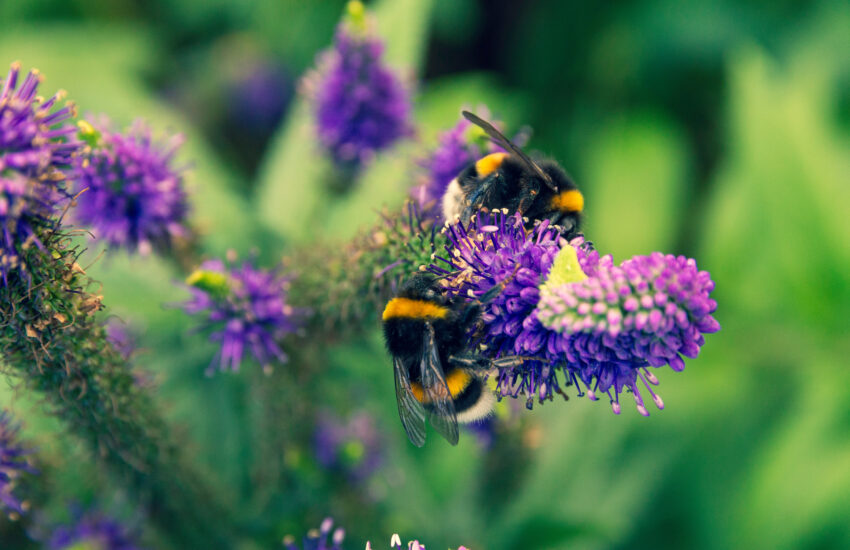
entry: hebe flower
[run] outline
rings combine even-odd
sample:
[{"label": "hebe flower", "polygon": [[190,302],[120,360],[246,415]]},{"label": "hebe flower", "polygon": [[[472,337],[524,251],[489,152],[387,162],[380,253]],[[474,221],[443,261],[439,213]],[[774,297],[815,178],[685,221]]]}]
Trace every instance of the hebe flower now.
[{"label": "hebe flower", "polygon": [[12,515],[23,513],[27,506],[26,502],[21,500],[14,492],[15,488],[15,483],[22,473],[37,473],[30,464],[27,457],[30,451],[22,447],[18,440],[19,426],[14,423],[9,412],[4,410],[0,414],[0,510]]},{"label": "hebe flower", "polygon": [[386,149],[412,132],[410,97],[400,80],[383,62],[383,42],[375,36],[361,3],[355,0],[348,3],[348,17],[338,26],[333,46],[320,55],[317,69],[304,80],[305,88],[314,102],[315,120],[319,140],[338,167],[349,173],[354,173],[373,158],[376,152]]},{"label": "hebe flower", "polygon": [[447,263],[448,267],[431,264],[430,270],[445,277],[447,293],[478,298],[490,291],[496,285],[506,281],[504,289],[489,302],[483,317],[486,328],[483,340],[487,353],[495,357],[513,354],[519,347],[531,350],[539,349],[547,331],[544,327],[525,323],[536,307],[539,297],[538,287],[547,274],[555,256],[559,250],[559,232],[546,221],[537,225],[531,231],[525,230],[522,218],[518,215],[508,215],[505,211],[492,214],[481,214],[465,225],[461,222],[446,225],[448,258],[435,255],[435,259]]},{"label": "hebe flower", "polygon": [[6,286],[10,272],[27,269],[21,263],[20,252],[31,245],[41,247],[40,235],[43,230],[56,226],[55,215],[60,202],[67,197],[64,182],[69,172],[72,158],[82,145],[74,138],[75,127],[67,122],[75,116],[75,107],[69,103],[60,108],[56,108],[65,94],[61,91],[45,101],[36,94],[41,77],[36,70],[30,71],[18,87],[20,64],[14,62],[0,89],[0,224],[2,231],[0,238],[0,273]]},{"label": "hebe flower", "polygon": [[91,228],[96,237],[104,239],[108,245],[146,254],[153,250],[165,250],[171,247],[174,238],[188,235],[186,224],[189,207],[181,171],[173,166],[174,156],[184,137],[177,135],[161,142],[155,141],[148,126],[142,121],[137,121],[124,133],[112,131],[108,123],[98,123],[96,127],[84,122],[80,123],[82,135],[91,143],[89,152],[77,158],[76,192],[85,191],[78,197],[78,206],[74,211],[77,222]]},{"label": "hebe flower", "polygon": [[130,527],[96,510],[84,510],[74,506],[70,525],[57,526],[48,540],[47,548],[54,550],[76,549],[81,548],[103,550],[140,550],[137,533]]},{"label": "hebe flower", "polygon": [[595,391],[607,393],[611,399],[615,412],[619,412],[619,394],[627,387],[633,394],[640,414],[648,415],[637,381],[641,381],[660,409],[664,404],[649,386],[658,382],[647,368],[668,365],[675,371],[683,371],[685,364],[681,356],[696,358],[704,341],[703,334],[716,332],[720,327],[712,315],[718,304],[708,296],[715,286],[708,272],[698,270],[694,260],[681,256],[665,255],[657,252],[647,256],[636,256],[615,267],[608,262],[598,266],[592,277],[571,283],[546,286],[535,315],[543,325],[560,334],[552,343],[553,351],[565,354],[571,369],[578,370],[591,398],[595,398]]},{"label": "hebe flower", "polygon": [[641,379],[660,408],[664,405],[648,386],[658,381],[647,367],[668,364],[677,371],[685,366],[679,354],[694,358],[704,342],[702,334],[720,329],[711,315],[717,304],[707,296],[714,287],[708,272],[697,272],[694,260],[657,253],[647,257],[636,257],[615,267],[610,255],[602,257],[581,236],[568,243],[545,221],[526,231],[519,216],[498,212],[479,215],[467,224],[457,223],[446,226],[448,258],[433,257],[447,265],[432,264],[428,269],[444,277],[448,293],[478,299],[498,285],[504,288],[484,306],[480,352],[492,358],[515,355],[527,358],[522,366],[498,371],[497,386],[502,396],[528,395],[527,407],[531,407],[535,396],[541,401],[562,392],[557,374],[560,370],[565,385],[575,385],[582,396],[581,381],[588,389],[589,398],[595,399],[597,390],[609,394],[615,412],[620,413],[619,394],[626,389],[634,393],[639,412],[647,414],[636,380]]},{"label": "hebe flower", "polygon": [[314,444],[317,460],[322,466],[339,470],[357,481],[365,480],[380,466],[383,460],[381,440],[373,417],[364,411],[351,415],[345,422],[327,413],[320,415],[315,434]]},{"label": "hebe flower", "polygon": [[272,362],[285,363],[288,358],[278,343],[282,337],[298,330],[303,312],[287,304],[288,289],[291,278],[278,270],[264,270],[255,268],[248,260],[235,267],[219,260],[206,261],[187,280],[193,297],[183,305],[184,310],[191,315],[200,314],[206,316],[204,327],[213,328],[210,339],[221,343],[221,347],[207,372],[211,374],[216,364],[220,370],[238,371],[245,351],[249,351],[265,370],[271,369]]}]

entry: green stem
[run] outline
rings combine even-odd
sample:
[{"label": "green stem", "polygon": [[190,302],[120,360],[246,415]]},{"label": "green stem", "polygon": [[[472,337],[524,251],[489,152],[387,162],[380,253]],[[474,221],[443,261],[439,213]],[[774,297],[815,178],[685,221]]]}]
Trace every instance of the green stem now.
[{"label": "green stem", "polygon": [[96,459],[118,479],[133,490],[151,520],[181,548],[232,548],[232,517],[190,461],[185,444],[174,437],[149,393],[137,384],[126,361],[109,342],[103,324],[95,314],[101,307],[100,297],[89,293],[90,280],[76,262],[77,253],[66,236],[58,234],[46,237],[47,252],[32,248],[26,252],[30,279],[13,277],[0,292],[0,346],[3,350],[3,371],[24,380],[29,389],[41,393],[50,412],[64,421],[70,432],[84,441]]}]

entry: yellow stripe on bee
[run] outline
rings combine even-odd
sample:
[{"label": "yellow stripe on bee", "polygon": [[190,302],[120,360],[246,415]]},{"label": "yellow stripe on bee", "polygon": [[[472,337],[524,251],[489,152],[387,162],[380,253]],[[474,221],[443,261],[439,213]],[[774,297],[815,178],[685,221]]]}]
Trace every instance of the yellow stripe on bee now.
[{"label": "yellow stripe on bee", "polygon": [[389,301],[383,313],[382,318],[384,321],[395,318],[420,319],[440,319],[445,317],[448,313],[448,308],[427,301],[398,297]]},{"label": "yellow stripe on bee", "polygon": [[[450,372],[446,378],[446,383],[452,398],[456,397],[468,387],[473,377],[464,370],[457,369]],[[415,399],[421,403],[427,403],[431,400],[429,398],[426,401],[422,385],[416,382],[411,382],[411,390]]]},{"label": "yellow stripe on bee", "polygon": [[506,153],[492,153],[478,160],[475,165],[476,172],[479,177],[483,177],[498,169],[504,160],[509,155]]},{"label": "yellow stripe on bee", "polygon": [[569,191],[564,191],[552,198],[551,203],[551,207],[562,212],[582,212],[584,205],[584,199],[582,194],[577,190],[567,190]]}]

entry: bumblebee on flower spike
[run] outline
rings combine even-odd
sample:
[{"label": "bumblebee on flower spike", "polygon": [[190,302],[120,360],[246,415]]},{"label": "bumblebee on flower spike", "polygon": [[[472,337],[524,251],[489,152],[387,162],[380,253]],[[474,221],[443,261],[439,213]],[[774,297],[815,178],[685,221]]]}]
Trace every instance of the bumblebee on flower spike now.
[{"label": "bumblebee on flower spike", "polygon": [[521,364],[526,358],[513,356],[490,359],[467,353],[469,335],[475,332],[480,319],[482,304],[501,291],[502,285],[495,286],[479,300],[467,301],[462,298],[450,298],[444,295],[436,277],[426,272],[417,272],[402,285],[397,296],[389,301],[383,313],[384,332],[387,347],[393,357],[396,394],[400,417],[406,433],[413,444],[421,447],[425,441],[425,421],[426,413],[431,424],[450,444],[456,445],[459,439],[458,422],[467,423],[489,416],[496,401],[495,394],[485,386],[486,375],[494,369],[511,368]]},{"label": "bumblebee on flower spike", "polygon": [[495,143],[507,152],[491,153],[465,168],[449,185],[443,197],[442,206],[444,219],[451,222],[459,217],[466,222],[481,209],[496,210],[507,208],[509,212],[519,212],[525,219],[526,227],[531,228],[535,221],[549,220],[551,224],[559,226],[560,230],[568,239],[579,234],[584,201],[583,195],[561,167],[553,161],[544,161],[538,164],[488,122],[467,111],[462,111],[465,118],[482,129]]}]

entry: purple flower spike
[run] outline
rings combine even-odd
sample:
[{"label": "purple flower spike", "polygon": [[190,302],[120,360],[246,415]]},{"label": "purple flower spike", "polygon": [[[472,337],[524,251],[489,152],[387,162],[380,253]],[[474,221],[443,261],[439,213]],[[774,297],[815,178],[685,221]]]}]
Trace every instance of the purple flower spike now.
[{"label": "purple flower spike", "polygon": [[246,349],[268,371],[274,363],[286,363],[287,357],[278,343],[283,336],[297,331],[304,312],[289,305],[287,299],[290,277],[277,270],[258,270],[247,261],[236,267],[230,267],[218,259],[206,262],[187,279],[193,297],[182,306],[189,315],[200,314],[206,315],[205,327],[213,327],[210,339],[221,343],[221,347],[206,374],[212,374],[216,366],[222,371],[227,370],[238,371]]},{"label": "purple flower spike", "polygon": [[141,550],[135,530],[95,510],[89,510],[85,512],[76,507],[72,509],[72,524],[56,527],[46,547],[52,550],[59,550],[77,548],[93,548],[113,550]]},{"label": "purple flower spike", "polygon": [[189,207],[181,171],[172,166],[175,153],[183,141],[183,136],[176,135],[161,143],[153,140],[150,129],[141,121],[136,121],[126,133],[113,132],[106,121],[95,126],[81,122],[82,135],[94,144],[88,154],[80,156],[77,161],[76,192],[85,191],[79,196],[78,205],[74,212],[77,222],[91,228],[96,237],[104,239],[109,246],[124,248],[131,252],[147,254],[154,250],[166,250],[170,248],[174,238],[188,236],[186,224]]},{"label": "purple flower spike", "polygon": [[69,103],[57,108],[64,96],[63,90],[46,100],[36,94],[42,78],[35,69],[20,81],[20,63],[13,63],[8,74],[0,86],[0,228],[0,272],[5,287],[12,272],[24,272],[27,267],[21,264],[21,252],[29,246],[43,247],[39,237],[43,231],[54,227],[57,222],[55,216],[60,205],[68,197],[64,182],[71,171],[72,158],[82,147],[75,137],[76,128],[68,122],[76,115],[75,107]]},{"label": "purple flower spike", "polygon": [[625,388],[633,393],[638,411],[644,415],[648,415],[638,381],[642,383],[660,410],[664,401],[650,388],[659,382],[648,368],[668,365],[677,372],[686,367],[682,356],[696,358],[704,341],[703,334],[716,332],[721,328],[712,315],[718,304],[709,296],[715,285],[708,272],[698,270],[694,259],[657,253],[647,256],[636,256],[617,266],[606,264],[591,270],[593,276],[581,281],[546,288],[535,314],[540,323],[559,334],[550,344],[554,352],[564,354],[571,368],[578,371],[592,399],[597,391],[607,393],[611,399],[615,412],[619,412],[619,395]]},{"label": "purple flower spike", "polygon": [[383,43],[373,33],[362,4],[357,0],[348,3],[348,17],[339,25],[332,48],[320,55],[317,69],[305,79],[305,90],[312,97],[319,140],[338,167],[352,174],[371,161],[377,152],[388,148],[399,140],[412,134],[410,97],[400,80],[383,62]]},{"label": "purple flower spike", "polygon": [[0,509],[12,516],[24,513],[28,506],[27,502],[21,500],[14,492],[17,479],[24,473],[36,474],[26,456],[31,452],[19,445],[18,438],[19,426],[14,423],[9,412],[4,410],[0,414]]},{"label": "purple flower spike", "polygon": [[332,531],[333,527],[333,520],[327,517],[321,524],[320,529],[311,529],[303,539],[301,545],[296,544],[296,539],[290,535],[285,536],[283,540],[283,546],[285,550],[341,550],[345,535],[345,530],[342,528],[338,528]]}]

